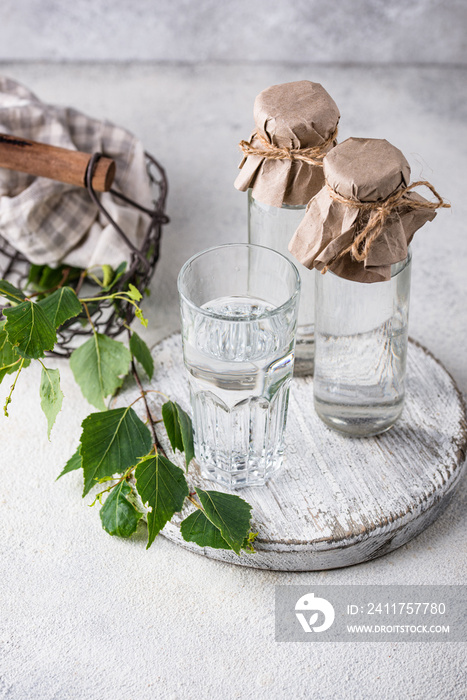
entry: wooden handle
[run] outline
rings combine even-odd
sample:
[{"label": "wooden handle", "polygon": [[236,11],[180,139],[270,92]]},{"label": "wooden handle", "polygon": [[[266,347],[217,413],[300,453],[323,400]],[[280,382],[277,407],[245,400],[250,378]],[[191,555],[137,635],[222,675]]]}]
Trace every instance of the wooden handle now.
[{"label": "wooden handle", "polygon": [[[15,170],[37,176],[44,177],[81,187],[86,187],[85,178],[86,170],[92,155],[81,152],[39,143],[11,135],[0,134],[0,167]],[[109,158],[101,157],[98,161],[94,170],[92,181],[93,188],[99,192],[108,191],[112,184],[116,171],[115,161]]]}]

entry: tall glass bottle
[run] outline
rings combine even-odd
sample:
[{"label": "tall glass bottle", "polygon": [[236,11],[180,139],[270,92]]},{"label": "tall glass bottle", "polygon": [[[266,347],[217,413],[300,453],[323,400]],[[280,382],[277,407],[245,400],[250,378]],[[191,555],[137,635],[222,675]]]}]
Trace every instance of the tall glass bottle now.
[{"label": "tall glass bottle", "polygon": [[[248,190],[248,222],[249,242],[271,248],[289,257],[288,245],[293,234],[303,218],[307,203],[323,187],[322,158],[335,144],[339,112],[333,100],[321,85],[306,80],[270,87],[259,94],[255,100],[254,113],[256,128],[249,142],[242,141],[240,145],[245,155],[235,186],[242,191]],[[314,318],[314,273],[300,265],[302,291],[296,344],[295,375],[311,374],[313,370],[314,344],[313,326]]]},{"label": "tall glass bottle", "polygon": [[411,266],[411,252],[404,261],[391,265],[391,279],[371,284],[344,279],[330,272],[316,275],[315,355],[314,400],[317,413],[326,424],[341,432],[358,437],[375,435],[389,429],[399,417],[404,406]]},{"label": "tall glass bottle", "polygon": [[[410,286],[411,255],[408,247],[416,231],[436,215],[435,209],[447,206],[429,182],[410,183],[410,167],[402,152],[384,140],[350,138],[333,148],[322,162],[326,185],[310,202],[289,246],[295,258],[316,271],[314,400],[317,413],[326,424],[339,431],[355,437],[376,435],[390,428],[400,416],[404,404]],[[412,190],[421,185],[430,189],[438,201],[429,201]]]}]

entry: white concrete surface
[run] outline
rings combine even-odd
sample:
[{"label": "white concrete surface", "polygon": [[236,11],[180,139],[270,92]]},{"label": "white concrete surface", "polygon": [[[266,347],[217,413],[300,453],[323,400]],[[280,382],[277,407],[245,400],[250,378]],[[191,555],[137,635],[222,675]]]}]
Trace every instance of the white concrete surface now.
[{"label": "white concrete surface", "polygon": [[[80,394],[65,363],[58,362],[66,400],[49,444],[39,405],[39,369],[28,370],[17,385],[9,419],[0,416],[0,698],[7,700],[123,700],[214,698],[268,699],[311,698],[344,700],[457,699],[465,697],[465,644],[418,643],[332,644],[277,644],[274,640],[274,584],[466,584],[467,564],[465,539],[467,488],[464,482],[446,513],[419,537],[387,557],[346,569],[314,573],[288,574],[251,570],[219,563],[188,552],[161,538],[146,552],[144,527],[130,542],[111,538],[101,529],[98,513],[82,500],[79,473],[53,481],[78,442],[81,421],[92,410]],[[145,309],[151,324],[144,337],[151,344],[178,325],[175,277],[186,257],[212,243],[246,239],[246,197],[232,188],[239,156],[236,143],[251,132],[253,99],[260,90],[273,83],[306,78],[321,82],[337,101],[342,114],[340,139],[352,135],[386,137],[405,152],[413,167],[413,179],[428,178],[452,204],[452,210],[444,212],[417,234],[414,249],[410,334],[434,351],[467,395],[466,261],[467,257],[465,174],[467,168],[466,69],[439,68],[352,68],[310,65],[70,65],[3,63],[1,71],[33,88],[42,99],[74,106],[96,116],[110,118],[135,131],[168,169],[170,184],[169,213],[173,220],[166,230],[160,262]],[[0,386],[0,400],[8,393],[9,381]]]},{"label": "white concrete surface", "polygon": [[465,64],[467,60],[465,33],[467,25],[467,6],[464,0],[367,0],[292,0],[234,0],[139,0],[130,4],[127,0],[41,0],[3,0],[0,25],[0,60],[36,60],[183,61],[191,63],[201,61],[259,61],[371,63],[404,63]]}]

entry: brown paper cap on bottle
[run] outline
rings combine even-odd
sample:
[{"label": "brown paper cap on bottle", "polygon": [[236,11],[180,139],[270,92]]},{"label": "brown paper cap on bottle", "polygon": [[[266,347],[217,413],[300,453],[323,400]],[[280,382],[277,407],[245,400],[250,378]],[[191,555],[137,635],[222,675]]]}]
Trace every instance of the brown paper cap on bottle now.
[{"label": "brown paper cap on bottle", "polygon": [[[293,149],[315,147],[325,143],[336,129],[340,116],[339,111],[334,101],[320,84],[303,80],[295,82],[271,86],[257,95],[254,105],[254,115],[256,130],[250,141],[252,146],[261,148],[261,143],[254,135],[259,131],[265,139],[275,146]],[[241,163],[241,171],[235,182],[235,187],[242,191],[252,188],[254,198],[263,203],[278,207],[283,204],[296,205],[305,205],[322,188],[324,181],[322,168],[301,161],[281,160],[272,160],[262,156],[248,155]]]},{"label": "brown paper cap on bottle", "polygon": [[354,199],[364,202],[372,202],[386,198],[401,186],[408,186],[410,179],[410,167],[402,152],[397,148],[384,139],[349,138],[327,154],[323,162],[324,177],[328,185],[339,194],[347,198]]},{"label": "brown paper cap on bottle", "polygon": [[[295,233],[289,245],[289,250],[296,259],[307,267],[320,270],[329,265],[332,272],[346,279],[371,283],[390,279],[392,264],[402,261],[407,255],[407,248],[414,234],[421,226],[435,217],[437,213],[428,207],[415,209],[403,204],[392,211],[380,234],[373,243],[366,259],[360,262],[353,259],[350,252],[338,257],[352,242],[363,226],[361,219],[361,210],[350,202],[344,203],[336,200],[326,185],[309,203],[305,216]],[[377,139],[349,138],[330,151],[323,160],[323,169],[327,185],[342,197],[359,202],[375,202],[384,200],[399,189],[407,187],[410,181],[410,166],[401,151],[385,140]],[[406,195],[407,199],[421,204],[429,202],[416,192],[410,190]]]}]

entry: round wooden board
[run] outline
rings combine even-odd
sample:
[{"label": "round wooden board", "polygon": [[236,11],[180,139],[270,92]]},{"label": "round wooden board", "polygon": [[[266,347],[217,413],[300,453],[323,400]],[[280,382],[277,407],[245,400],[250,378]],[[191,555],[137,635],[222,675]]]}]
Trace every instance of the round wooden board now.
[{"label": "round wooden board", "polygon": [[[200,547],[181,538],[179,523],[195,508],[190,504],[164,528],[163,533],[167,538],[197,553],[234,564],[273,570],[299,571],[327,569],[352,565],[378,557],[400,547],[421,532],[439,516],[450,501],[463,470],[467,441],[466,415],[463,400],[453,380],[444,368],[426,349],[411,340],[409,344],[407,371],[407,398],[402,417],[390,431],[374,438],[356,439],[343,436],[325,426],[314,412],[312,378],[293,378],[286,438],[286,458],[284,468],[263,487],[252,487],[234,491],[252,505],[252,527],[258,534],[254,553],[242,552],[241,557],[232,552]],[[174,334],[154,347],[155,372],[152,381],[145,386],[163,392],[190,412],[188,383],[183,365],[180,334]],[[189,472],[190,485],[210,489],[226,490],[200,476],[198,467],[193,460]],[[116,405],[126,405],[137,397],[137,389],[133,387],[122,391]],[[147,395],[155,417],[160,417],[160,397],[156,393]],[[166,435],[160,430],[161,443],[173,460],[183,467],[183,461],[172,453]],[[142,401],[134,405],[144,419]]]}]

